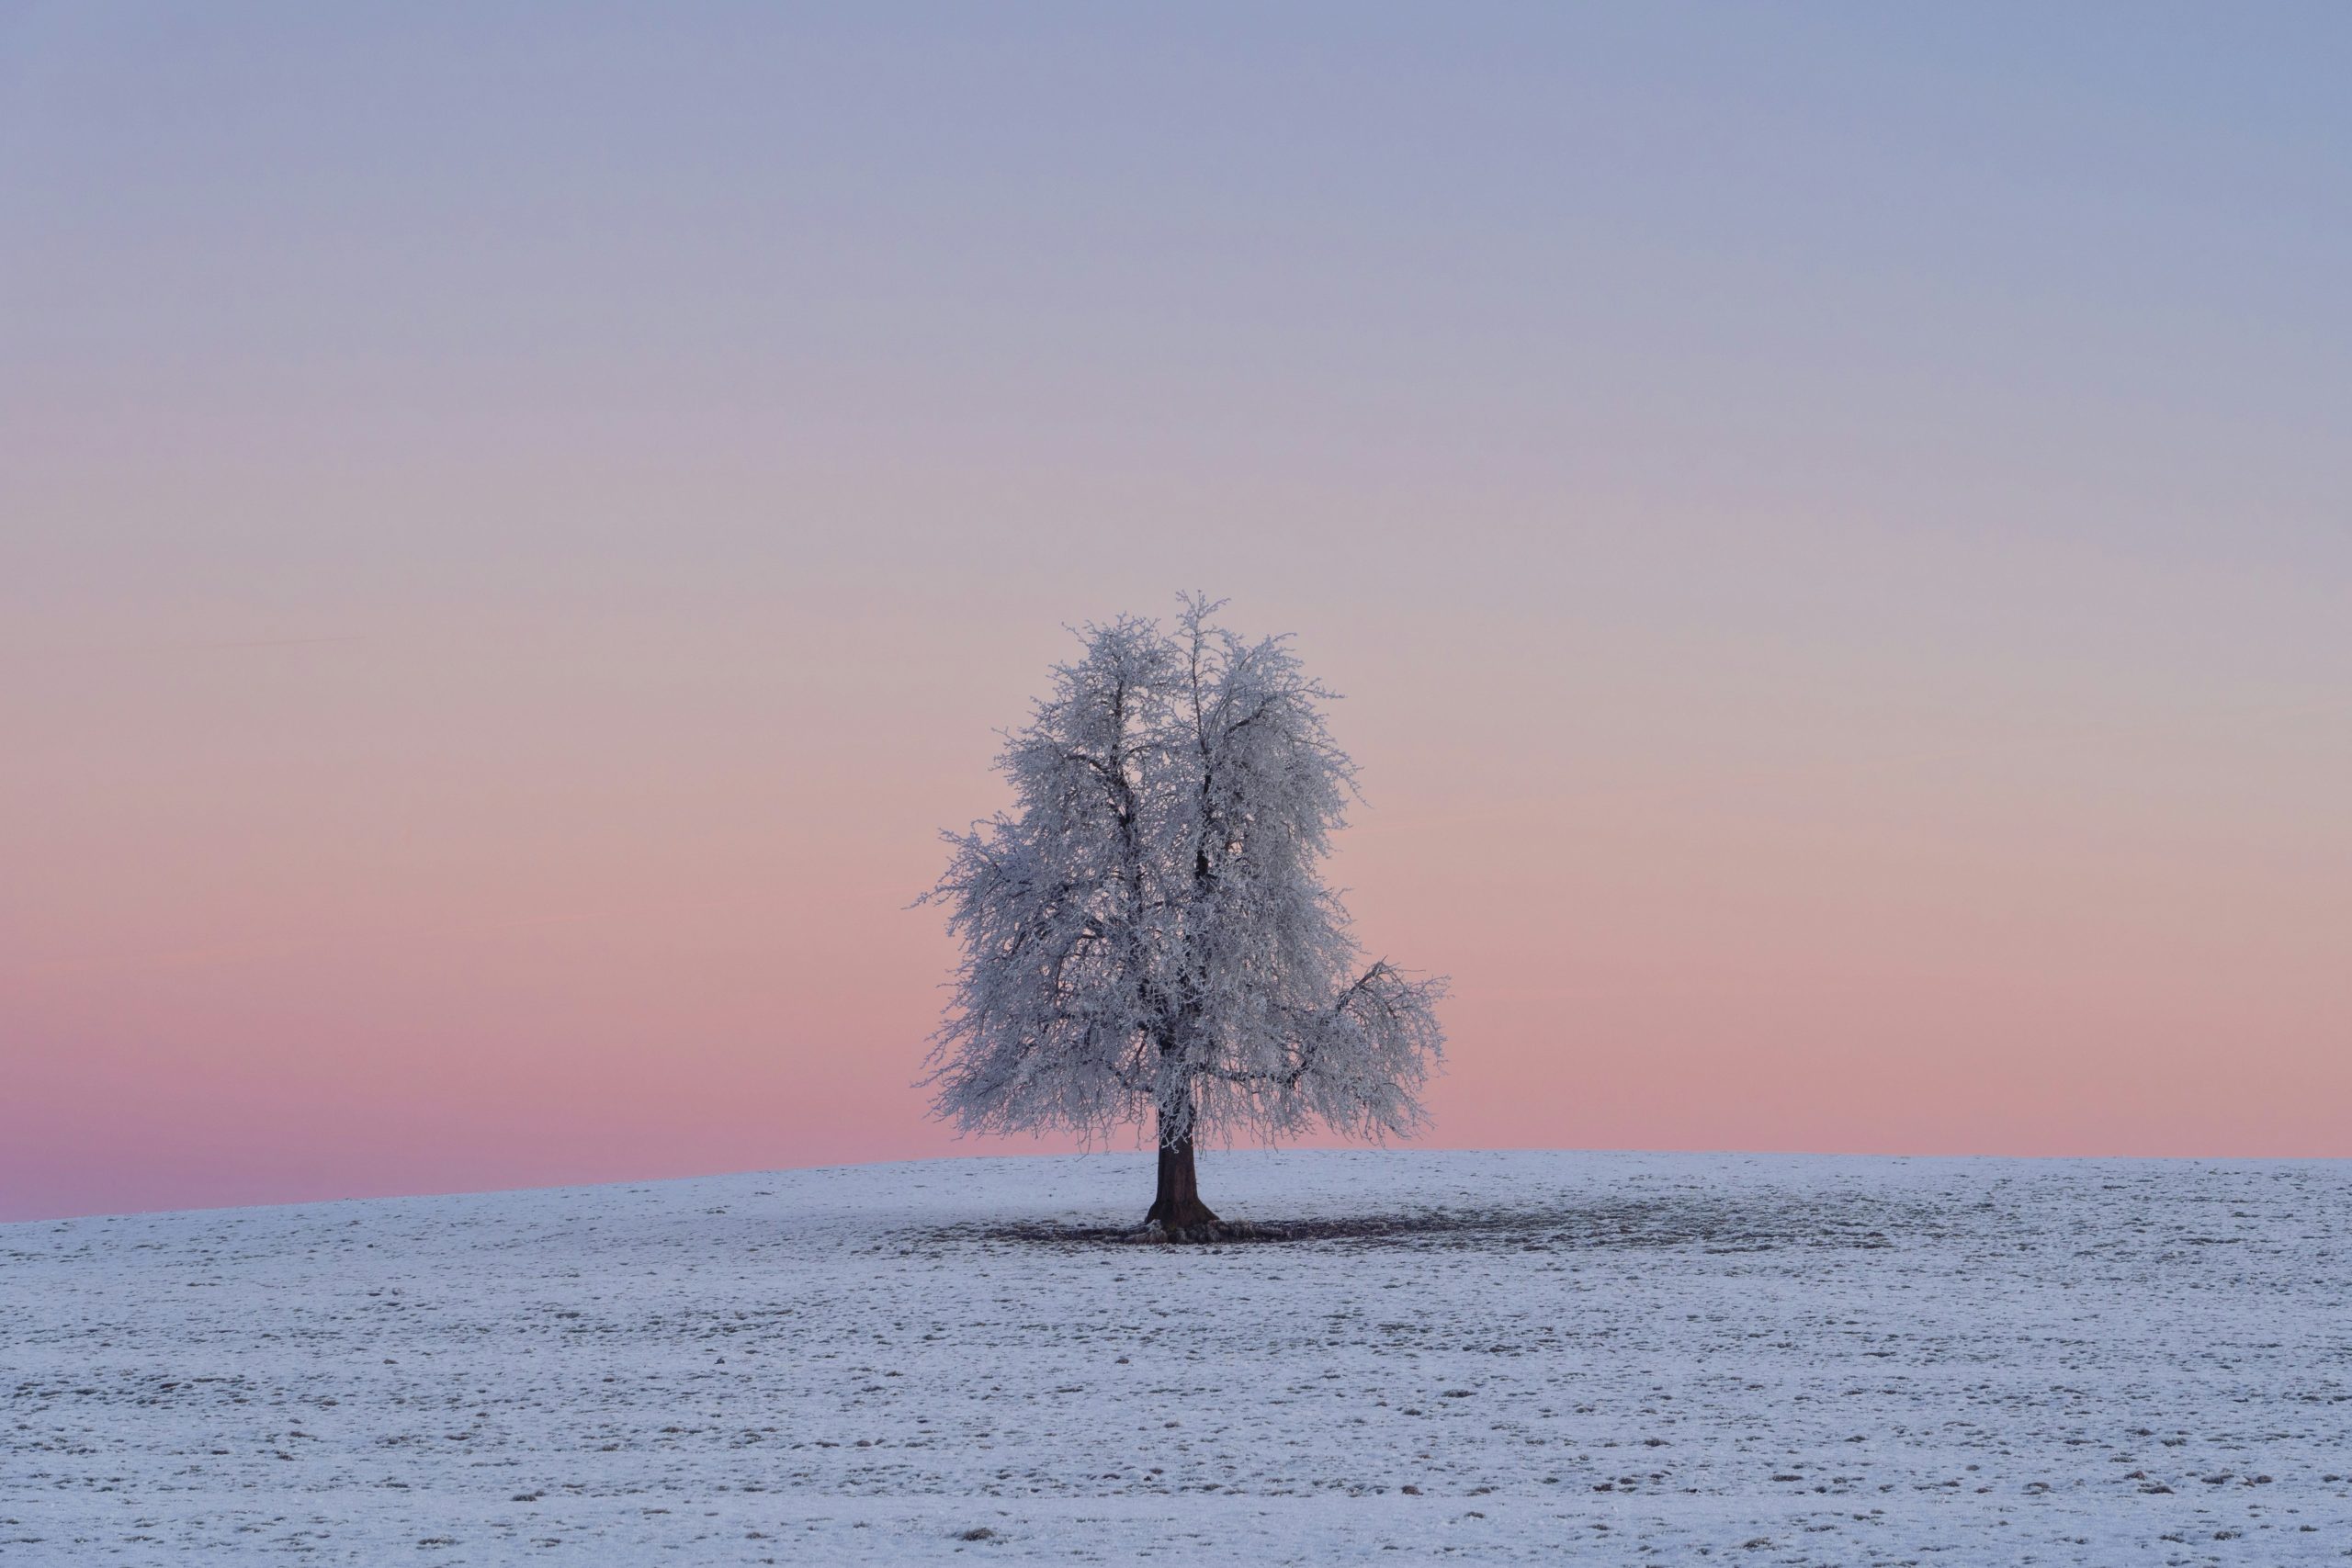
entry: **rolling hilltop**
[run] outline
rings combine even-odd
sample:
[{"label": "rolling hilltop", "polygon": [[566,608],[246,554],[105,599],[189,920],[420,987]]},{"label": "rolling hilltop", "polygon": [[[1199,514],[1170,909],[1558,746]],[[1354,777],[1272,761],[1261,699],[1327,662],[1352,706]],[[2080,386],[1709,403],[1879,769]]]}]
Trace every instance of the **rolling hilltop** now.
[{"label": "rolling hilltop", "polygon": [[1114,1240],[1150,1197],[1148,1158],[1126,1156],[926,1162],[596,1188],[26,1224],[0,1231],[0,1561],[176,1564],[227,1557],[339,1562],[723,1562],[1398,1560],[1644,1562],[2340,1562],[2352,1544],[2352,1172],[2344,1165],[1393,1152],[1205,1155],[1203,1188],[1221,1212],[1283,1236],[1194,1249]]}]

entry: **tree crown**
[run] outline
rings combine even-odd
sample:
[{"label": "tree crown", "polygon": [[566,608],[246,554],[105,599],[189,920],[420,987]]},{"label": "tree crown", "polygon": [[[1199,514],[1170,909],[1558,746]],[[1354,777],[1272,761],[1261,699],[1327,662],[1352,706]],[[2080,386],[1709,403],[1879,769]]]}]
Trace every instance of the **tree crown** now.
[{"label": "tree crown", "polygon": [[1014,790],[1014,807],[961,834],[949,833],[950,865],[925,900],[942,902],[964,952],[929,1066],[934,1112],[973,1131],[1070,1129],[1092,1137],[1155,1112],[1162,1145],[1200,1134],[1273,1137],[1314,1123],[1370,1138],[1414,1130],[1424,1117],[1418,1094],[1443,1050],[1434,1010],[1445,982],[1362,959],[1341,905],[1318,873],[1355,789],[1353,763],[1330,739],[1323,714],[1336,695],[1304,672],[1285,637],[1246,641],[1216,622],[1222,604],[1189,594],[1172,629],[1136,616],[1083,627],[1081,656],[1059,667],[1027,725],[1007,735],[998,765]]}]

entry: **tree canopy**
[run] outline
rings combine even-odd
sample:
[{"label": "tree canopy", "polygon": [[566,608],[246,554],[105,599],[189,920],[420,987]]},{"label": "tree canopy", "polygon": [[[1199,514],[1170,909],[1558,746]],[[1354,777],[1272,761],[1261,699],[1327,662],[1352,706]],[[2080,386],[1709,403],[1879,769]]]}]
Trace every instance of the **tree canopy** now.
[{"label": "tree canopy", "polygon": [[1082,628],[1083,653],[1053,671],[1052,688],[1025,726],[1007,735],[998,765],[1013,790],[1013,807],[948,840],[951,863],[927,899],[942,903],[964,953],[930,1063],[934,1111],[970,1131],[1068,1129],[1092,1138],[1151,1117],[1161,1150],[1182,1147],[1188,1170],[1193,1138],[1275,1137],[1316,1124],[1373,1139],[1415,1130],[1424,1118],[1419,1094],[1443,1047],[1434,1008],[1445,983],[1364,957],[1320,868],[1355,793],[1355,767],[1329,737],[1324,714],[1336,695],[1306,673],[1285,637],[1247,641],[1216,621],[1222,605],[1188,594],[1172,628],[1136,616]]}]

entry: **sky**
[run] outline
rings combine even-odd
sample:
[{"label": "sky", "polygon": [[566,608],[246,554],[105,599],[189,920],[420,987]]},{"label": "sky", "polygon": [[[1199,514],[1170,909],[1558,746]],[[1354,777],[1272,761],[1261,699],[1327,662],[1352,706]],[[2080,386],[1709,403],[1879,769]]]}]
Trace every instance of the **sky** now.
[{"label": "sky", "polygon": [[1004,804],[990,760],[1082,623],[1217,593],[1243,630],[1295,633],[1365,787],[1333,863],[1368,950],[1453,979],[1430,1145],[2352,1157],[2352,12],[2339,6],[167,6],[0,4],[0,1219],[560,1183],[1067,1145],[955,1137],[915,1087],[954,951],[922,893],[954,829]]}]

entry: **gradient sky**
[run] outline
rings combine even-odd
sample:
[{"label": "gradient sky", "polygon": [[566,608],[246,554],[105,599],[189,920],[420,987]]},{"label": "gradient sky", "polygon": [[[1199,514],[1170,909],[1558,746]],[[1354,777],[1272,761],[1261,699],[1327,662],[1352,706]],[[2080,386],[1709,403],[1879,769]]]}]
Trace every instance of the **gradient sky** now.
[{"label": "gradient sky", "polygon": [[935,833],[997,807],[993,729],[1020,720],[1073,622],[1221,592],[1244,629],[1295,631],[1369,793],[1334,867],[1374,949],[1454,977],[1434,1145],[2352,1156],[2352,7],[2131,6],[423,8],[0,5],[0,1218],[667,1175],[1035,1146],[954,1139],[911,1089],[952,951],[916,896],[940,866]]}]

